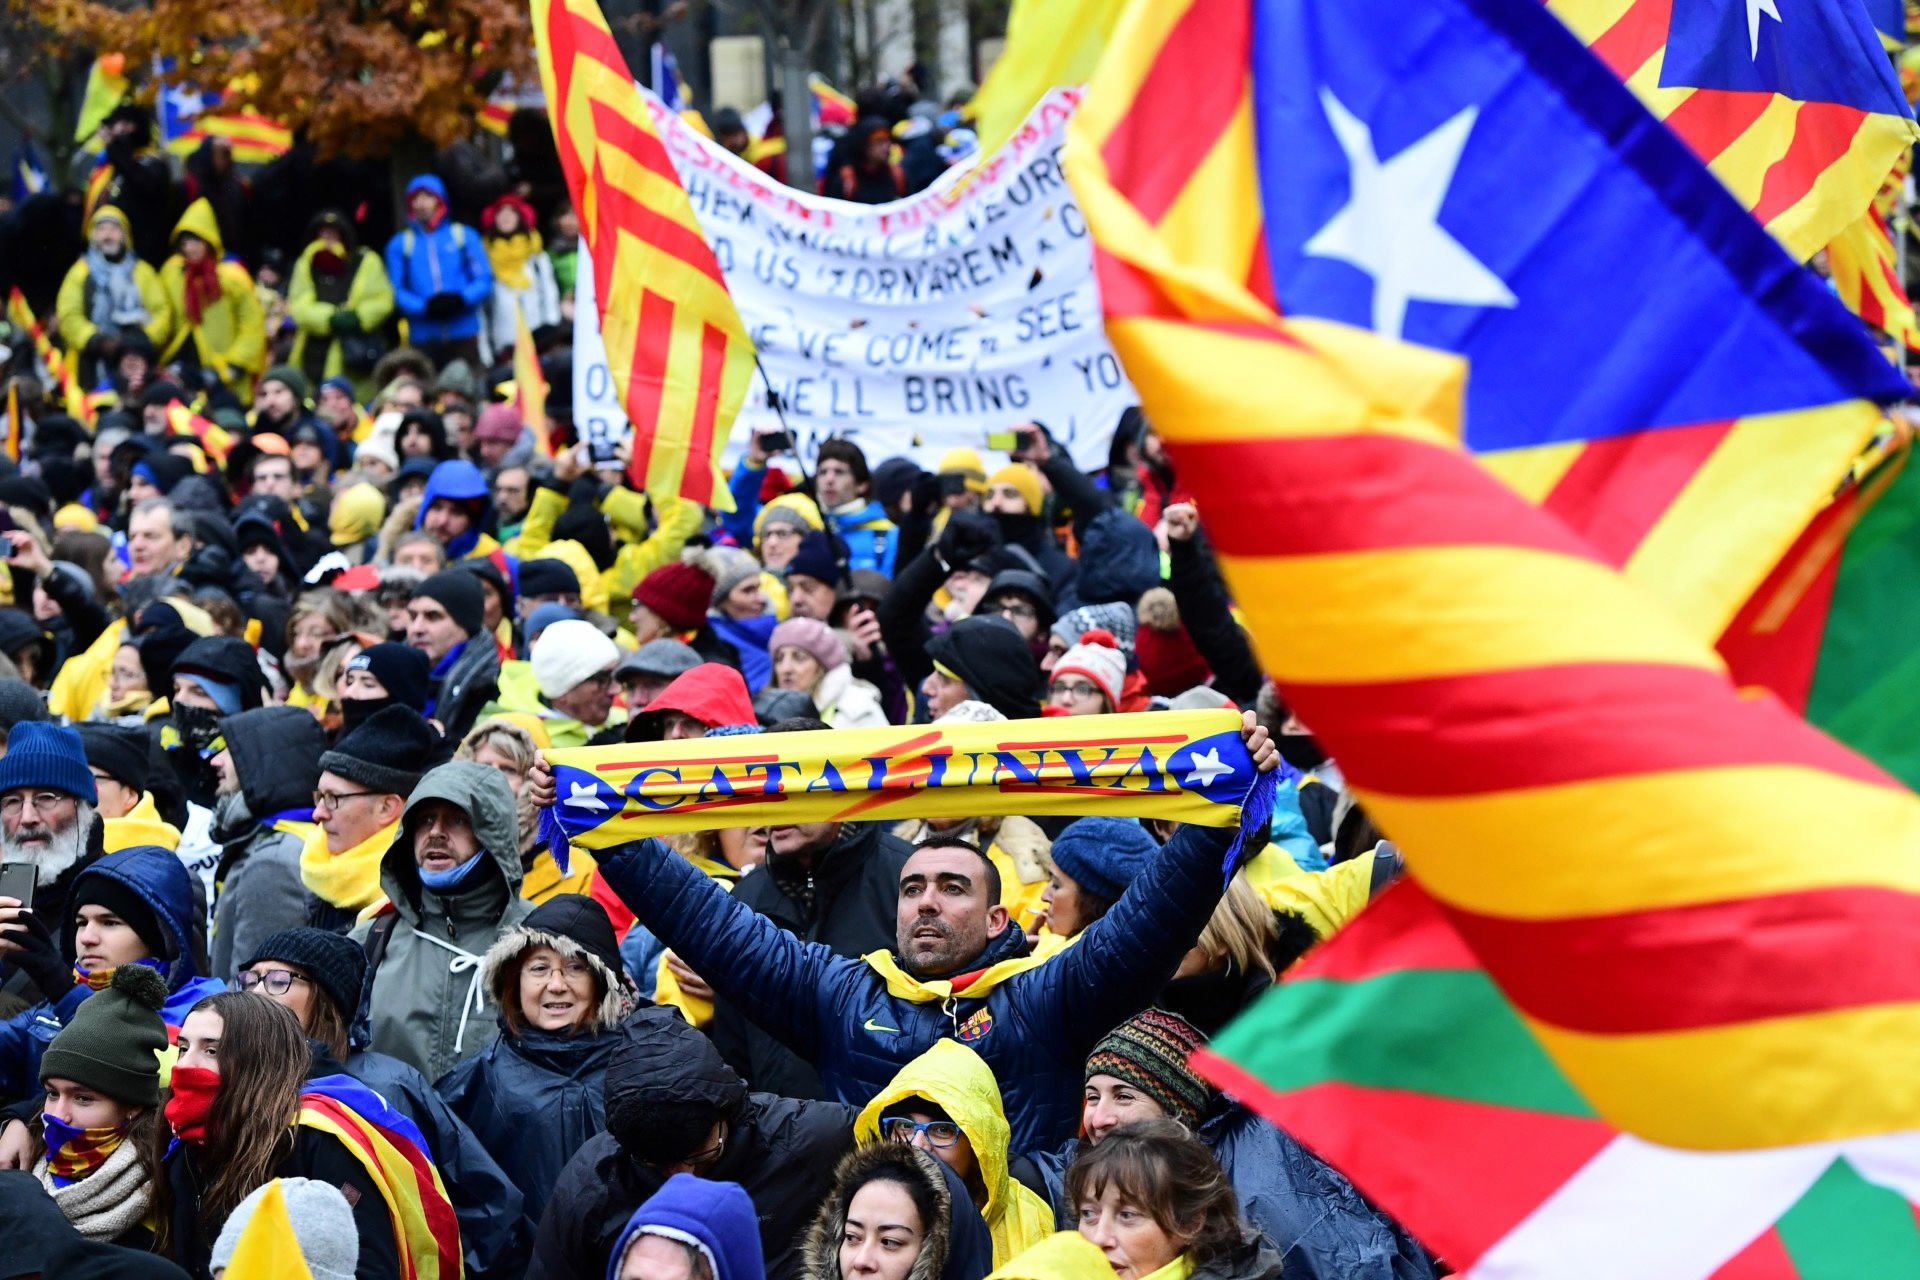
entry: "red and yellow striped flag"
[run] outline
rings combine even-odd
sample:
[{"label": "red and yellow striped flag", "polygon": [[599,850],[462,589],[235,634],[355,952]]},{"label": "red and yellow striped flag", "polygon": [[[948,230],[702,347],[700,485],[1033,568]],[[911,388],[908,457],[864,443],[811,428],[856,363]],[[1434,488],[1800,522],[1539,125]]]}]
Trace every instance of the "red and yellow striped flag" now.
[{"label": "red and yellow striped flag", "polygon": [[533,0],[532,11],[542,79],[558,149],[593,264],[595,292],[612,378],[633,429],[630,473],[636,485],[657,496],[678,495],[714,509],[733,509],[718,461],[754,368],[752,344],[665,148],[595,0]]},{"label": "red and yellow striped flag", "polygon": [[457,1220],[440,1175],[412,1123],[391,1110],[377,1095],[346,1076],[327,1076],[306,1083],[297,1123],[335,1135],[374,1181],[392,1218],[402,1280],[458,1280],[465,1272]]},{"label": "red and yellow striped flag", "polygon": [[515,399],[519,412],[534,434],[536,451],[540,457],[551,459],[553,455],[548,429],[546,406],[548,387],[539,360],[538,352],[523,311],[516,302],[516,334],[513,358]]},{"label": "red and yellow striped flag", "polygon": [[1144,83],[1162,72],[1149,52],[1190,7],[1138,0],[1130,9],[1071,127],[1066,166],[1095,238],[1109,336],[1201,510],[1266,665],[1289,703],[1336,757],[1355,791],[1569,1080],[1610,1124],[1667,1146],[1734,1150],[1920,1129],[1920,799],[1768,698],[1738,694],[1707,641],[1634,587],[1562,524],[1502,485],[1460,449],[1464,362],[1323,320],[1279,317],[1248,288],[1247,259],[1163,184],[1140,191],[1139,135],[1126,132]]},{"label": "red and yellow striped flag", "polygon": [[1771,0],[1745,0],[1745,4],[1692,4],[1666,0],[1547,0],[1547,5],[1690,147],[1798,260],[1804,261],[1836,238],[1865,208],[1896,157],[1920,138],[1900,85],[1863,5],[1854,0],[1777,9]]},{"label": "red and yellow striped flag", "polygon": [[69,415],[84,423],[90,423],[94,417],[86,390],[80,386],[74,371],[75,361],[54,344],[18,288],[9,290],[7,312],[9,320],[14,326],[30,335],[37,357],[55,386],[59,389],[62,406]]},{"label": "red and yellow striped flag", "polygon": [[168,434],[188,436],[196,439],[214,467],[223,468],[234,441],[233,435],[227,429],[197,413],[190,407],[176,400],[167,406]]},{"label": "red and yellow striped flag", "polygon": [[1869,327],[1898,340],[1906,351],[1920,351],[1920,330],[1908,292],[1900,276],[1898,258],[1890,227],[1911,162],[1909,154],[1903,152],[1899,162],[1884,180],[1872,204],[1828,248],[1828,265],[1836,293]]}]

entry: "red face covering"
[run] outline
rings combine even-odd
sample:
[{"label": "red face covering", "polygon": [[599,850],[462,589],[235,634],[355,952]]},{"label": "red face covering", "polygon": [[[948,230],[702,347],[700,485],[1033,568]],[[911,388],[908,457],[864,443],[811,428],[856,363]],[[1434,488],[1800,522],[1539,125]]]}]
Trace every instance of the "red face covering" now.
[{"label": "red face covering", "polygon": [[164,1113],[176,1136],[182,1140],[197,1145],[203,1145],[210,1137],[208,1130],[213,1103],[218,1091],[220,1075],[209,1068],[176,1066],[172,1071],[171,1084],[172,1094],[165,1106]]}]

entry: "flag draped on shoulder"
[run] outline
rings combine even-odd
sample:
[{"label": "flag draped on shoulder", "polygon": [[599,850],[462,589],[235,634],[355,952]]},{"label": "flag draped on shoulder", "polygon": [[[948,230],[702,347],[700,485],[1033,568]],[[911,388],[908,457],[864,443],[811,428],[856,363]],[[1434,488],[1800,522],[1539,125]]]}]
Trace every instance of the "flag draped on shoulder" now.
[{"label": "flag draped on shoulder", "polygon": [[592,259],[595,291],[611,376],[633,430],[630,473],[636,485],[657,496],[677,495],[716,509],[733,509],[717,460],[746,393],[753,366],[752,344],[673,165],[596,0],[533,0],[532,11],[542,79],[562,166]]},{"label": "flag draped on shoulder", "polygon": [[[1605,155],[1618,135],[1673,158],[1669,183],[1698,170],[1540,6],[1499,0],[1255,3],[1244,0],[1139,0],[1129,10],[1071,128],[1066,164],[1095,240],[1108,332],[1206,523],[1267,668],[1289,704],[1337,758],[1353,789],[1576,1090],[1610,1125],[1673,1147],[1730,1149],[1843,1139],[1920,1128],[1920,955],[1906,941],[1920,922],[1920,799],[1768,698],[1740,697],[1696,624],[1652,602],[1587,542],[1498,482],[1460,448],[1468,362],[1323,318],[1278,315],[1250,286],[1261,281],[1258,183],[1243,155],[1263,138],[1246,83],[1221,68],[1249,58],[1259,13],[1312,14],[1301,46],[1261,32],[1286,58],[1313,57],[1291,97],[1324,113],[1321,135],[1294,144],[1324,155],[1337,118],[1383,133],[1382,99],[1406,94],[1392,137],[1371,154],[1395,157],[1450,122],[1518,108],[1543,120],[1511,122],[1534,155],[1578,103],[1626,132],[1563,132],[1554,154]],[[1841,395],[1879,359],[1850,317],[1810,310],[1821,341],[1800,349],[1768,328],[1769,307],[1820,303],[1772,240],[1745,238],[1691,252],[1722,255],[1724,277],[1773,262],[1761,299],[1737,293],[1743,316],[1717,315],[1711,343],[1678,331],[1642,340],[1692,344],[1678,389],[1640,388],[1684,403],[1699,371],[1744,345],[1748,383],[1777,386],[1798,375]],[[1361,188],[1353,246],[1376,244],[1362,230],[1404,215],[1379,188]],[[1688,201],[1727,238],[1745,217],[1713,183]],[[1393,86],[1351,80],[1379,57],[1376,26],[1403,41]],[[1566,204],[1533,190],[1514,200],[1482,173],[1464,204]],[[1471,70],[1490,50],[1504,74],[1492,99]],[[1494,245],[1452,242],[1459,251],[1510,270]],[[1535,80],[1580,70],[1557,103]],[[1456,260],[1447,288],[1487,283]],[[1651,310],[1676,289],[1669,277],[1637,303]],[[1188,145],[1167,146],[1170,101],[1175,123]],[[1596,174],[1579,196],[1603,199]]]},{"label": "flag draped on shoulder", "polygon": [[1799,262],[1807,260],[1860,214],[1899,154],[1920,138],[1906,98],[1865,2],[1849,0],[1778,4],[1773,0],[1548,0],[1548,7],[1696,153]]},{"label": "flag draped on shoulder", "polygon": [[464,1271],[457,1220],[428,1145],[413,1122],[390,1107],[379,1095],[349,1076],[337,1075],[308,1080],[303,1088],[299,1123],[337,1136],[375,1182],[393,1218],[403,1280],[459,1280]]},{"label": "flag draped on shoulder", "polygon": [[1600,1117],[1554,1064],[1448,919],[1416,884],[1395,885],[1197,1055],[1195,1068],[1344,1170],[1365,1192],[1466,1277],[1547,1277],[1578,1274],[1743,1279],[1920,1274],[1918,1141],[1911,1133],[1733,1154],[1684,1151],[1628,1136]]},{"label": "flag draped on shoulder", "polygon": [[[1212,164],[1241,169],[1254,190],[1244,234],[1258,250],[1249,285],[1285,314],[1323,316],[1462,355],[1470,362],[1463,433],[1466,446],[1525,497],[1546,508],[1709,637],[1716,635],[1841,480],[1881,418],[1877,403],[1900,399],[1908,389],[1845,308],[1779,250],[1708,171],[1578,41],[1530,0],[1356,0],[1346,4],[1258,2],[1235,6],[1251,82],[1246,94],[1174,84],[1165,53],[1141,95],[1191,128],[1193,115],[1220,126]],[[1147,215],[1186,240],[1203,235],[1207,166],[1175,157],[1153,159],[1122,137]],[[1186,21],[1173,27],[1165,48],[1176,53]]]}]

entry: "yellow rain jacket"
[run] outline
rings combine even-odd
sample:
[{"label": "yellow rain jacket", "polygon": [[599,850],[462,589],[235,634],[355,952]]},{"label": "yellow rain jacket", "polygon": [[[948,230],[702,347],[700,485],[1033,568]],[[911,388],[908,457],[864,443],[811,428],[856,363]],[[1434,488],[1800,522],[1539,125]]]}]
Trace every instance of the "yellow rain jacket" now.
[{"label": "yellow rain jacket", "polygon": [[[56,327],[62,342],[69,352],[79,353],[98,331],[91,318],[88,292],[89,270],[85,251],[68,271],[58,292],[56,303]],[[146,262],[135,257],[132,268],[134,283],[149,317],[142,327],[157,351],[165,349],[173,335],[175,322],[174,312],[159,275]],[[126,234],[126,251],[130,256],[135,252],[127,217],[114,206],[108,205],[96,210],[88,224],[89,233],[102,218],[117,221]]]},{"label": "yellow rain jacket", "polygon": [[[287,310],[298,329],[289,356],[289,363],[304,370],[308,344],[315,341],[328,346],[321,372],[324,378],[345,375],[341,344],[331,330],[332,317],[342,306],[360,320],[362,333],[377,333],[396,308],[394,293],[380,254],[355,247],[356,264],[345,302],[338,307],[317,297],[310,263],[322,244],[317,239],[303,250],[288,280]],[[372,389],[369,378],[356,379],[356,391],[363,395]]]},{"label": "yellow rain jacket", "polygon": [[[162,363],[170,362],[191,341],[202,366],[211,370],[243,400],[251,397],[254,379],[266,368],[265,320],[248,271],[238,263],[219,260],[216,269],[221,295],[203,309],[199,324],[191,324],[185,296],[186,270],[184,258],[177,251],[163,264],[160,274],[176,325],[171,342],[161,352]],[[187,232],[206,240],[216,260],[223,255],[223,246],[212,205],[202,197],[189,206],[174,228],[173,239]]]},{"label": "yellow rain jacket", "polygon": [[51,714],[70,722],[78,722],[94,718],[97,709],[107,697],[111,667],[116,653],[124,641],[127,625],[123,618],[109,625],[84,652],[69,657],[54,677],[48,693],[48,707]]},{"label": "yellow rain jacket", "polygon": [[[670,498],[657,502],[658,528],[648,532],[643,494],[618,486],[601,501],[599,510],[608,518],[619,543],[612,567],[592,574],[593,586],[582,576],[583,605],[596,589],[604,594],[606,612],[624,625],[630,611],[632,590],[648,573],[678,559],[688,539],[700,528],[705,509],[690,500]],[[543,487],[535,494],[517,541],[523,558],[536,556],[551,543],[554,523],[568,506],[566,497]]]},{"label": "yellow rain jacket", "polygon": [[1355,858],[1319,872],[1305,871],[1279,846],[1270,846],[1250,860],[1245,869],[1251,883],[1272,910],[1298,914],[1321,940],[1330,936],[1368,903],[1373,869],[1372,857]]},{"label": "yellow rain jacket", "polygon": [[999,1089],[990,1067],[970,1048],[955,1040],[941,1040],[900,1070],[893,1080],[862,1110],[855,1123],[856,1139],[863,1144],[879,1139],[881,1117],[898,1102],[920,1097],[939,1106],[959,1125],[969,1141],[986,1194],[986,1203],[979,1207],[993,1240],[993,1260],[996,1267],[1051,1236],[1055,1219],[1049,1203],[1009,1174],[1010,1130]]},{"label": "yellow rain jacket", "polygon": [[1061,1232],[1047,1238],[990,1273],[986,1280],[1112,1280],[1114,1272],[1100,1249],[1075,1232]]}]

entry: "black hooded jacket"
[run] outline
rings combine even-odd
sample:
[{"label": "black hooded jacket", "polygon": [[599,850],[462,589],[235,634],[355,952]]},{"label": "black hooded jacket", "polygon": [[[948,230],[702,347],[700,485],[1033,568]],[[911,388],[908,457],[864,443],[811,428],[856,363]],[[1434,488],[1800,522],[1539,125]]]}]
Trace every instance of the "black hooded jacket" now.
[{"label": "black hooded jacket", "polygon": [[240,793],[216,797],[212,832],[223,848],[214,876],[217,887],[212,963],[214,976],[233,982],[237,967],[272,933],[307,924],[307,893],[299,869],[304,836],[274,823],[311,821],[312,795],[325,742],[324,730],[309,712],[296,707],[264,707],[222,719],[220,726],[240,784]]},{"label": "black hooded jacket", "polygon": [[827,1187],[826,1173],[851,1145],[855,1109],[844,1104],[787,1099],[747,1090],[703,1035],[680,1020],[673,1008],[652,1007],[637,1012],[624,1026],[625,1043],[610,1065],[604,1082],[609,1128],[582,1147],[560,1176],[539,1227],[526,1280],[563,1280],[604,1275],[614,1246],[634,1210],[657,1191],[666,1179],[621,1146],[649,1122],[670,1121],[675,1111],[695,1108],[727,1116],[722,1155],[701,1177],[740,1183],[754,1202],[769,1280],[797,1280],[802,1274],[802,1246],[807,1227]]},{"label": "black hooded jacket", "polygon": [[[899,875],[912,849],[878,822],[844,824],[833,845],[817,861],[813,871],[814,900],[811,912],[803,906],[805,874],[771,860],[761,870],[742,879],[734,892],[737,899],[803,940],[823,943],[839,955],[851,957],[894,948]],[[736,1004],[717,998],[709,1034],[729,1066],[755,1089],[791,1098],[819,1099],[826,1096],[816,1068],[749,1020]]]}]

